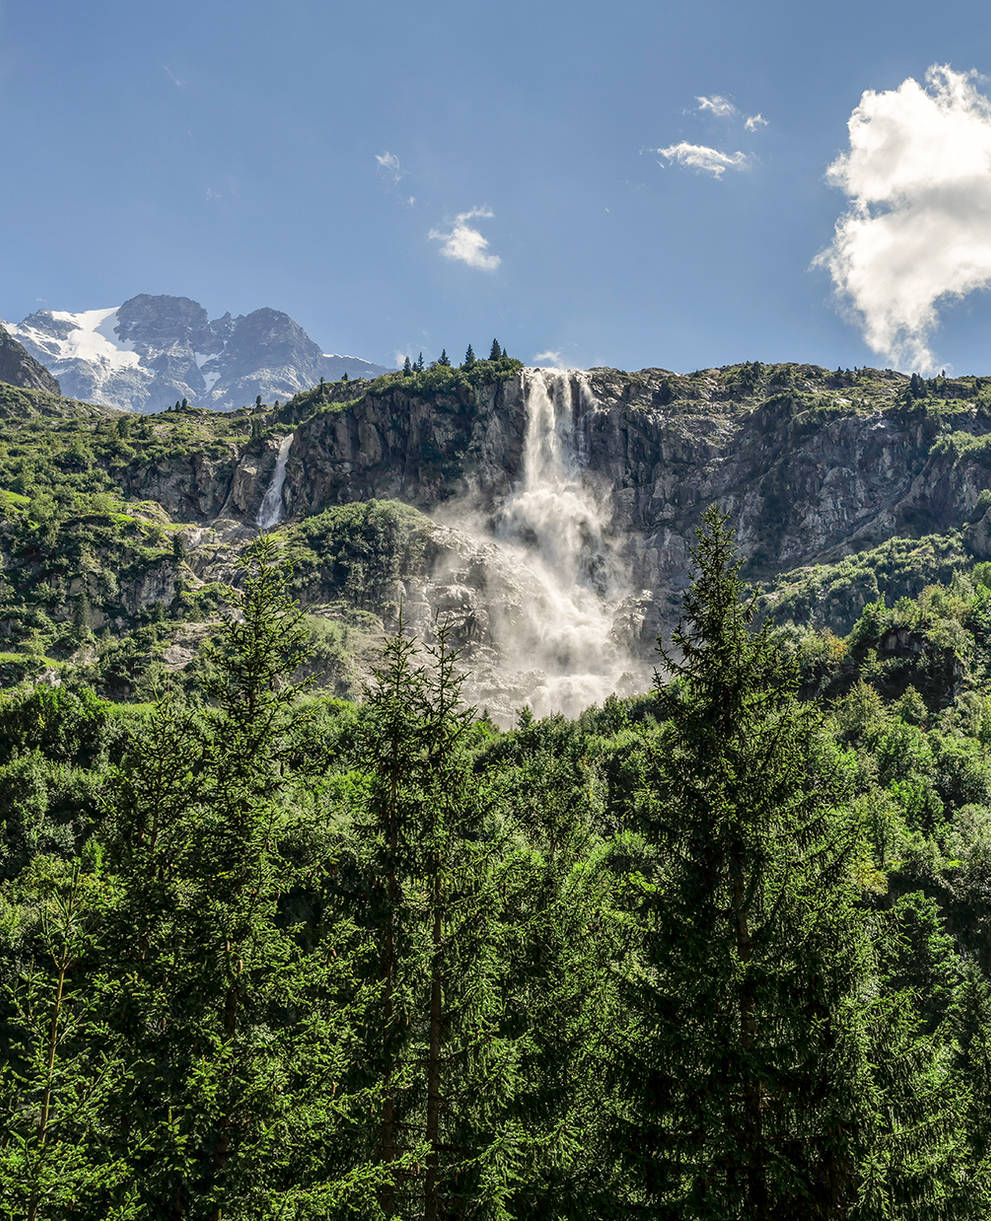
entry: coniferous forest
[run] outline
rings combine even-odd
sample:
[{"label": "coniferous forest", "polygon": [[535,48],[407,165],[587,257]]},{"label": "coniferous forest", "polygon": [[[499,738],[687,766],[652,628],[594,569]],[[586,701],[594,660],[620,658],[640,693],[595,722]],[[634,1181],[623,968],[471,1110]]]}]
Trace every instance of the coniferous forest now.
[{"label": "coniferous forest", "polygon": [[[309,1219],[856,1218],[860,1221],[988,1217],[991,1198],[991,704],[977,660],[991,638],[991,593],[982,566],[893,609],[869,605],[848,640],[758,625],[726,519],[711,510],[702,524],[680,628],[661,653],[653,691],[586,711],[577,721],[523,715],[504,733],[461,703],[459,661],[441,624],[431,650],[401,632],[389,637],[364,700],[354,704],[311,693],[300,681],[308,640],[277,542],[263,537],[249,549],[197,687],[165,690],[155,704],[113,704],[77,681],[13,688],[0,701],[0,943],[0,1216],[44,1219]],[[977,679],[955,700],[937,698],[939,647],[897,673],[877,658],[883,632],[908,629],[970,657]]]}]

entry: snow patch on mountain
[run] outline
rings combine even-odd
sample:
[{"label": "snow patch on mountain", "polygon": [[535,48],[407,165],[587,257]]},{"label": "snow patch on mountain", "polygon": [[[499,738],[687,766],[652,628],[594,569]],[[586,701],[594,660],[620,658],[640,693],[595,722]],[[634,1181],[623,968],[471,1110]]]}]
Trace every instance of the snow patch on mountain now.
[{"label": "snow patch on mountain", "polygon": [[116,334],[119,306],[73,313],[65,311],[49,311],[52,321],[66,324],[66,330],[47,335],[37,327],[28,327],[27,321],[11,329],[23,344],[22,334],[50,351],[52,361],[79,360],[102,364],[109,369],[135,368],[140,364],[140,357],[134,345],[120,340]]}]

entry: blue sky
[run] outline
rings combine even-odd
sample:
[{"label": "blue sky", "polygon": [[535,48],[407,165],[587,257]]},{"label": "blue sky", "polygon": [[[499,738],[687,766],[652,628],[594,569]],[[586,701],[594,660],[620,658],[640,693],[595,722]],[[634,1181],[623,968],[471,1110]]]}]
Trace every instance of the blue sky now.
[{"label": "blue sky", "polygon": [[[424,3],[186,3],[15,4],[0,0],[0,93],[5,187],[0,193],[0,316],[16,320],[38,308],[79,310],[113,305],[143,290],[192,296],[214,315],[270,305],[293,315],[324,348],[391,362],[395,353],[486,348],[494,333],[522,360],[554,352],[564,364],[691,369],[746,359],[991,371],[991,83],[968,72],[991,72],[991,22],[978,2],[794,4],[585,2]],[[845,215],[843,237],[829,265],[812,266]],[[862,111],[855,148],[846,127],[865,90],[877,94]],[[951,65],[952,74],[925,80],[932,65]]]}]

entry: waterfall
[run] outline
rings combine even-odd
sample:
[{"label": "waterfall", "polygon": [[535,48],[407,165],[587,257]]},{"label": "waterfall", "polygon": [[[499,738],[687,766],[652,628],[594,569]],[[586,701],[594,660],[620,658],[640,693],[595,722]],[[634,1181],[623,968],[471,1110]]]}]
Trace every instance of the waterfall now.
[{"label": "waterfall", "polygon": [[575,424],[576,398],[592,406],[592,394],[582,373],[532,369],[523,374],[526,420],[521,481],[494,518],[491,535],[508,557],[526,591],[509,615],[491,607],[493,636],[504,661],[520,675],[530,675],[528,703],[537,716],[559,711],[571,716],[624,686],[634,666],[628,650],[618,644],[615,621],[631,591],[616,540],[610,536],[611,511],[605,489],[597,486],[580,465]]},{"label": "waterfall", "polygon": [[257,516],[257,525],[260,530],[266,530],[278,524],[283,518],[284,509],[282,497],[286,474],[286,465],[289,451],[295,434],[290,432],[283,439],[279,447],[272,479],[261,503]]}]

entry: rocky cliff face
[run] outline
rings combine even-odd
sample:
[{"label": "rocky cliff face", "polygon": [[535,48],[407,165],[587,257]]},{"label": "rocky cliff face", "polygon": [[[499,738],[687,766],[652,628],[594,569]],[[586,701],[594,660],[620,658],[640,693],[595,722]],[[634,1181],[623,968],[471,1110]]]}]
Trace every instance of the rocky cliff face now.
[{"label": "rocky cliff face", "polygon": [[[699,376],[691,387],[696,396],[659,404],[660,389],[673,375],[649,370],[632,377],[610,370],[568,375],[575,384],[574,448],[578,467],[609,501],[613,532],[623,540],[646,585],[684,573],[688,546],[704,507],[716,502],[733,518],[750,573],[758,577],[870,547],[894,535],[915,536],[965,523],[991,473],[991,401],[960,399],[944,412],[932,405],[905,403],[901,376],[873,374],[872,398],[855,401],[830,386],[826,372],[768,396],[725,394],[717,376]],[[364,396],[347,411],[317,415],[300,424],[288,465],[286,501],[290,514],[299,517],[329,505],[374,496],[394,496],[430,512],[468,498],[491,515],[519,477],[526,416],[523,383],[517,379],[483,386],[474,396],[458,390],[426,399],[406,394],[400,382],[384,393]]]},{"label": "rocky cliff face", "polygon": [[[801,575],[891,541],[937,535],[952,541],[935,560],[943,577],[950,562],[991,558],[991,388],[980,379],[936,380],[916,399],[902,375],[868,370],[832,373],[810,366],[739,366],[682,376],[651,368],[632,375],[607,369],[555,374],[509,369],[474,375],[453,371],[319,387],[296,396],[277,412],[167,413],[129,431],[130,458],[107,469],[130,500],[157,502],[182,529],[188,570],[205,583],[228,576],[237,551],[256,534],[258,514],[282,449],[285,473],[270,516],[304,557],[306,604],[332,617],[349,605],[391,624],[403,602],[407,620],[428,636],[438,614],[448,617],[475,675],[474,697],[504,719],[527,698],[542,712],[556,706],[573,710],[613,689],[644,685],[656,635],[673,627],[691,570],[690,550],[702,511],[716,502],[732,517],[749,577],[784,588],[803,614],[843,630],[879,584],[860,573],[847,596]],[[405,503],[407,516],[354,512],[374,499]]]},{"label": "rocky cliff face", "polygon": [[[620,540],[639,585],[654,588],[683,585],[695,526],[706,505],[717,503],[732,516],[750,573],[757,578],[864,549],[895,535],[916,536],[965,524],[991,474],[991,401],[970,397],[941,410],[932,405],[904,403],[904,377],[863,371],[871,395],[854,400],[845,387],[833,387],[822,369],[782,390],[733,393],[717,370],[686,379],[671,401],[662,403],[674,375],[651,369],[632,376],[610,370],[567,375],[574,382],[574,455],[583,477],[608,500],[611,532]],[[397,498],[430,513],[456,512],[466,504],[491,519],[520,477],[526,421],[524,381],[518,377],[426,395],[410,394],[399,379],[346,405],[328,402],[301,421],[286,421],[296,434],[287,465],[284,499],[287,517],[296,520],[330,506],[377,497]],[[191,453],[127,474],[131,489],[158,500],[179,518],[204,522],[221,515],[253,521],[272,472],[277,441],[247,443],[220,462]]]},{"label": "rocky cliff face", "polygon": [[27,389],[41,390],[57,395],[61,394],[59,382],[55,377],[0,325],[0,382]]},{"label": "rocky cliff face", "polygon": [[[398,377],[354,390],[335,385],[297,397],[269,421],[267,437],[229,448],[225,456],[190,453],[127,472],[129,492],[160,501],[174,517],[231,532],[250,531],[273,475],[279,443],[293,429],[279,511],[290,527],[332,507],[386,497],[420,509],[428,542],[402,571],[387,619],[404,597],[408,619],[427,633],[436,615],[446,614],[486,680],[485,703],[511,708],[545,671],[525,670],[546,645],[565,676],[579,665],[574,640],[565,656],[543,637],[541,621],[573,618],[596,627],[617,651],[607,678],[618,683],[626,657],[633,685],[642,682],[657,634],[672,628],[691,569],[690,550],[700,515],[717,502],[734,520],[748,576],[773,583],[782,573],[839,559],[891,539],[957,530],[975,559],[991,553],[991,522],[980,494],[991,485],[991,401],[973,380],[939,387],[945,398],[916,402],[907,397],[907,379],[889,372],[832,373],[807,366],[702,371],[686,378],[655,369],[630,375],[607,369],[550,375],[525,372],[472,382],[457,373],[425,385]],[[551,434],[532,446],[534,387],[548,389],[557,411]],[[560,448],[559,469],[541,484],[527,467],[546,442]],[[571,567],[546,560],[566,534],[575,553]],[[517,653],[514,676],[506,677],[506,656]],[[341,591],[330,587],[318,592],[330,603]]]},{"label": "rocky cliff face", "polygon": [[189,298],[140,294],[116,308],[78,312],[42,310],[9,327],[13,335],[34,357],[57,372],[66,394],[81,400],[132,411],[159,411],[180,400],[225,411],[253,402],[260,395],[264,403],[287,398],[323,379],[337,380],[346,370],[351,377],[375,377],[387,370],[358,358],[325,354],[287,314],[265,308],[234,318],[228,313],[212,322],[201,305]]}]

